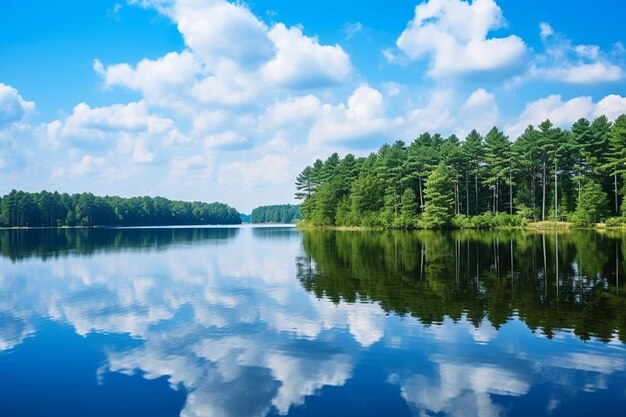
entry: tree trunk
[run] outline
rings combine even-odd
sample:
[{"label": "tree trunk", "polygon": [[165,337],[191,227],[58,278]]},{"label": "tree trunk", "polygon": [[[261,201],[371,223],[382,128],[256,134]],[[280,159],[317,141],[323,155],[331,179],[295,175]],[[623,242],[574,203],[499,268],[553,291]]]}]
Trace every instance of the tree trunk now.
[{"label": "tree trunk", "polygon": [[555,157],[555,167],[554,165],[555,172],[554,176],[555,186],[554,194],[555,196],[555,220],[558,221],[558,177],[557,162]]},{"label": "tree trunk", "polygon": [[615,214],[616,216],[619,214],[619,210],[617,200],[618,200],[617,195],[617,171],[616,173],[612,175],[615,177]]},{"label": "tree trunk", "polygon": [[420,201],[420,209],[422,213],[424,210],[423,187],[422,189],[422,179],[420,175],[418,178],[419,191]]},{"label": "tree trunk", "polygon": [[511,216],[513,213],[513,190],[512,175],[512,171],[510,168],[509,183],[509,196],[510,212]]},{"label": "tree trunk", "polygon": [[542,185],[542,221],[545,221],[545,210],[546,190],[546,162],[544,159],[543,164]]},{"label": "tree trunk", "polygon": [[478,214],[479,212],[479,205],[478,200],[479,202],[478,191],[478,167],[476,167],[475,178],[475,214]]},{"label": "tree trunk", "polygon": [[533,175],[530,181],[531,192],[530,196],[531,203],[533,207],[533,220],[537,220],[535,218],[535,209],[537,206],[537,199],[535,195],[535,191],[537,178],[537,173],[535,172],[535,168],[533,165]]},{"label": "tree trunk", "polygon": [[466,193],[466,198],[465,202],[466,206],[466,215],[469,216],[469,199],[468,180],[469,182],[468,176],[468,172],[466,168],[465,173],[465,181],[466,185],[465,189]]}]

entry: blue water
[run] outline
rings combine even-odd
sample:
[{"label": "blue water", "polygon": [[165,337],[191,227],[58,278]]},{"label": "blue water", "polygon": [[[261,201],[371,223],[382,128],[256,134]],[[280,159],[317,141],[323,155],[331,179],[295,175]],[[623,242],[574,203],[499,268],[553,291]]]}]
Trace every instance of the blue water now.
[{"label": "blue water", "polygon": [[432,235],[378,233],[301,232],[292,227],[244,228],[55,230],[0,231],[0,416],[183,416],[187,417],[318,416],[624,416],[626,408],[625,298],[619,280],[623,270],[624,237],[591,234],[555,236],[451,235],[442,240]]}]

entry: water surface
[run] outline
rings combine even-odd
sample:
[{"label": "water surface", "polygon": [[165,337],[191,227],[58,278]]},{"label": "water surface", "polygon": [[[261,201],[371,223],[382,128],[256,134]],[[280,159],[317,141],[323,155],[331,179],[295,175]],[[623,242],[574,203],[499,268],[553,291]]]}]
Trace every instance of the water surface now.
[{"label": "water surface", "polygon": [[623,288],[626,234],[583,232],[544,234],[521,232],[301,232],[291,227],[232,227],[220,228],[78,229],[0,230],[0,376],[0,416],[320,416],[529,416],[623,415],[626,404],[626,304]]}]

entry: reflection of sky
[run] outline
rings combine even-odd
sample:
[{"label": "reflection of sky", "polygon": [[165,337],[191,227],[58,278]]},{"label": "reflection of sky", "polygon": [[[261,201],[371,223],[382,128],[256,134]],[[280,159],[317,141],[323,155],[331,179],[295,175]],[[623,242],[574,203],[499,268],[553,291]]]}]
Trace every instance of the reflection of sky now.
[{"label": "reflection of sky", "polygon": [[333,416],[333,403],[299,408],[315,395],[332,399],[331,389],[342,390],[345,401],[367,402],[382,395],[386,401],[363,410],[365,415],[381,415],[395,402],[403,404],[395,414],[496,416],[571,412],[583,392],[587,402],[593,403],[593,394],[611,393],[614,402],[623,406],[626,358],[622,344],[583,343],[564,332],[551,341],[531,333],[518,318],[496,330],[486,320],[477,328],[464,319],[454,324],[450,319],[439,326],[424,327],[413,319],[386,315],[375,303],[335,304],[306,292],[296,278],[296,258],[302,254],[300,234],[284,229],[256,231],[246,228],[225,244],[215,245],[209,242],[157,251],[98,253],[90,257],[67,257],[44,261],[33,259],[15,264],[0,258],[0,341],[1,359],[10,360],[29,337],[36,339],[42,317],[73,328],[79,336],[124,334],[131,337],[134,343],[102,346],[106,361],[93,367],[100,381],[107,381],[103,374],[134,375],[149,381],[165,378],[173,390],[184,388],[188,395],[181,416],[261,416],[273,414],[315,415],[321,411]]}]

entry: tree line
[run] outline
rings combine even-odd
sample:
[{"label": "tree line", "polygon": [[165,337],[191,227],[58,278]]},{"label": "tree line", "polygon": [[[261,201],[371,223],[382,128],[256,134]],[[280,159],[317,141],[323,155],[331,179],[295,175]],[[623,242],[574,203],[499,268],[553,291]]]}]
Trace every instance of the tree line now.
[{"label": "tree line", "polygon": [[209,224],[240,224],[241,220],[237,210],[225,204],[217,202],[211,203],[168,200],[162,197],[137,197],[125,198],[113,196],[96,196],[91,193],[71,194],[45,191],[33,193],[14,190],[0,198],[0,227],[50,227],[73,226],[147,226]]},{"label": "tree line", "polygon": [[383,145],[378,151],[360,159],[349,153],[342,160],[336,152],[324,161],[319,159],[302,171],[296,179],[296,199],[302,200],[301,211],[305,222],[319,226],[367,226],[411,228],[470,227],[523,224],[527,220],[573,221],[576,225],[589,225],[623,213],[624,181],[626,174],[626,115],[621,115],[612,124],[604,115],[591,120],[581,118],[568,129],[560,129],[547,120],[535,127],[531,125],[513,141],[495,126],[484,137],[473,129],[462,142],[456,135],[445,137],[439,134],[422,133],[408,145],[401,141]]},{"label": "tree line", "polygon": [[250,219],[252,223],[288,223],[286,224],[294,223],[301,219],[300,210],[300,205],[282,204],[284,205],[276,205],[260,206],[256,208],[251,212]]}]

